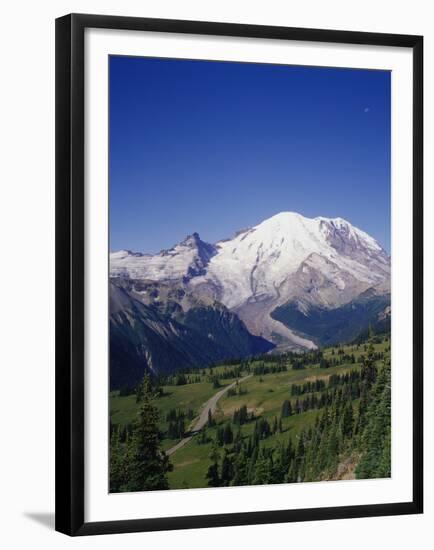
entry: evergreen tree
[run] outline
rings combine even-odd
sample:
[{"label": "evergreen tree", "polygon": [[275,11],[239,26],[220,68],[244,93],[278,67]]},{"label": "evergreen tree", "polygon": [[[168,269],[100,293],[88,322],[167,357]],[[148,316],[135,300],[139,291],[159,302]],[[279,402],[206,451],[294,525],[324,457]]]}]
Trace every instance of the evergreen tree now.
[{"label": "evergreen tree", "polygon": [[230,423],[227,423],[224,428],[223,435],[223,441],[225,445],[231,444],[233,441],[233,434],[232,429]]},{"label": "evergreen tree", "polygon": [[120,428],[116,427],[112,432],[110,446],[110,492],[121,492],[125,482],[125,459],[126,451],[121,443],[120,432]]},{"label": "evergreen tree", "polygon": [[206,478],[208,481],[208,486],[213,487],[219,487],[220,485],[220,480],[218,468],[218,464],[215,462],[210,465],[206,474]]},{"label": "evergreen tree", "polygon": [[235,458],[234,465],[234,473],[232,481],[232,485],[237,486],[247,485],[248,481],[248,462],[246,453],[243,446],[238,453]]},{"label": "evergreen tree", "polygon": [[288,400],[284,400],[282,404],[281,415],[282,418],[284,418],[288,417],[292,415],[292,409],[291,402]]},{"label": "evergreen tree", "polygon": [[341,427],[342,433],[344,438],[351,438],[353,434],[353,425],[354,421],[353,416],[353,409],[351,401],[347,401],[343,413],[341,423]]},{"label": "evergreen tree", "polygon": [[219,453],[218,449],[214,443],[211,450],[210,457],[212,462],[208,469],[206,476],[205,476],[208,481],[208,486],[213,487],[219,487],[220,485],[219,467],[218,465],[219,457]]},{"label": "evergreen tree", "polygon": [[290,460],[288,471],[286,476],[285,481],[289,483],[294,483],[298,481],[297,460],[294,458]]},{"label": "evergreen tree", "polygon": [[[137,388],[136,395],[136,403],[140,403],[143,399],[144,395],[143,380],[142,383],[139,384]],[[146,377],[146,374],[145,375]]]},{"label": "evergreen tree", "polygon": [[224,439],[225,437],[224,429],[222,426],[218,426],[217,428],[216,437],[216,442],[219,446],[223,446],[225,441]]},{"label": "evergreen tree", "polygon": [[368,349],[368,354],[366,358],[364,356],[362,363],[362,368],[361,373],[362,379],[366,381],[369,386],[375,382],[376,378],[377,371],[375,363],[375,354],[374,349],[371,343]]},{"label": "evergreen tree", "polygon": [[227,451],[225,451],[224,456],[222,461],[221,470],[220,480],[222,486],[226,486],[230,485],[230,483],[234,475],[234,468],[230,457]]},{"label": "evergreen tree", "polygon": [[266,455],[265,449],[261,449],[255,464],[254,470],[254,474],[252,484],[257,485],[262,485],[270,483],[271,479],[272,465],[270,458]]},{"label": "evergreen tree", "polygon": [[297,471],[297,481],[303,481],[303,467],[305,455],[305,433],[303,430],[298,437],[297,446],[295,454],[296,467]]},{"label": "evergreen tree", "polygon": [[366,417],[361,434],[361,445],[364,452],[360,461],[356,469],[356,478],[390,477],[391,473],[390,441],[391,437],[391,401],[390,364],[384,364],[380,370],[376,381],[370,392],[373,396],[366,412]]},{"label": "evergreen tree", "polygon": [[169,489],[167,474],[172,468],[168,458],[160,448],[161,438],[158,426],[158,409],[154,406],[150,378],[146,373],[142,386],[142,399],[132,436],[128,454],[128,479],[125,490],[130,491]]}]

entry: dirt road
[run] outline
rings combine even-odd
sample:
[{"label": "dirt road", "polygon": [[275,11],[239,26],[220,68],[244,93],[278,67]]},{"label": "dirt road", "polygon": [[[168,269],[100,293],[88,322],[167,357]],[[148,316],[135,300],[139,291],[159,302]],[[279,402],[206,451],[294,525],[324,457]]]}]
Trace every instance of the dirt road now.
[{"label": "dirt road", "polygon": [[[237,384],[237,381],[236,381],[224,387],[211,397],[205,404],[201,412],[199,417],[187,435],[175,445],[166,451],[166,454],[170,456],[172,454],[191,440],[193,436],[197,433],[207,424],[209,411],[214,415],[218,401],[226,392]],[[253,374],[249,374],[238,380],[238,384],[251,377]]]}]

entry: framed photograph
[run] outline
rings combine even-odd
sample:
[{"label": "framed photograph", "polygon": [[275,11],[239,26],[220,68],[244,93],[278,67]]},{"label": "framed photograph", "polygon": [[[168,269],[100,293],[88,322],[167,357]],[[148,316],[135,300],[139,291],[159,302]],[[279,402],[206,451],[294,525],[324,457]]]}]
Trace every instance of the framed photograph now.
[{"label": "framed photograph", "polygon": [[423,508],[422,389],[422,94],[423,38],[418,36],[73,14],[56,20],[56,529],[71,536],[421,513]]}]

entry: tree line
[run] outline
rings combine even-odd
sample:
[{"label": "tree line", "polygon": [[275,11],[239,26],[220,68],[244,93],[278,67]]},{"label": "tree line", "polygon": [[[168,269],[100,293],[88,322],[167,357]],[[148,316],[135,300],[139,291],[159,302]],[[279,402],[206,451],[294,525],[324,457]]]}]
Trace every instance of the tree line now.
[{"label": "tree line", "polygon": [[[250,485],[330,479],[342,458],[354,455],[358,461],[356,472],[357,478],[390,477],[390,362],[386,362],[377,370],[374,350],[371,346],[364,361],[359,377],[344,376],[334,380],[334,386],[327,390],[327,402],[311,427],[301,431],[295,439],[288,438],[287,442],[280,441],[274,447],[264,446],[261,442],[275,430],[279,430],[279,422],[271,424],[265,419],[257,419],[253,434],[247,438],[242,436],[240,429],[232,437],[232,443],[222,445],[215,441],[210,456],[211,462],[206,477],[209,486]],[[282,417],[290,415],[286,408],[291,403],[287,400],[282,407]],[[353,404],[355,399],[359,400],[359,407]]]}]

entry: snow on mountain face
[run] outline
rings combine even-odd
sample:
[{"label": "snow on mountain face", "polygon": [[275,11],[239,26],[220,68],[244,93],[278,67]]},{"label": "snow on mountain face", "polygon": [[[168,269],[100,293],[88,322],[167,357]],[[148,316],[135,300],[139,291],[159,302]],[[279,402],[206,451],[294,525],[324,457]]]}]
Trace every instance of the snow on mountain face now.
[{"label": "snow on mountain face", "polygon": [[302,347],[314,347],[314,343],[302,339],[269,315],[278,306],[290,301],[296,302],[300,311],[307,312],[312,305],[325,308],[337,307],[349,302],[369,288],[377,288],[386,293],[390,284],[390,259],[378,243],[370,236],[341,218],[331,219],[320,217],[311,219],[292,212],[282,212],[249,229],[237,233],[234,238],[212,245],[202,242],[196,232],[171,249],[155,255],[146,255],[123,251],[112,253],[110,257],[110,272],[112,277],[121,277],[159,281],[183,281],[192,292],[218,300],[241,317],[251,332],[274,341],[284,339]]},{"label": "snow on mountain face", "polygon": [[180,280],[185,279],[205,273],[205,269],[210,259],[216,252],[215,247],[200,240],[198,233],[193,233],[171,249],[162,251],[157,255],[144,254],[123,250],[110,254],[110,276],[161,281]]},{"label": "snow on mountain face", "polygon": [[[330,220],[323,218],[309,219],[295,213],[285,212],[276,215],[230,240],[217,243],[218,252],[210,261],[206,276],[222,287],[221,301],[229,308],[236,308],[253,296],[257,299],[279,298],[279,289],[288,277],[296,272],[303,263],[316,264],[327,278],[327,270],[336,284],[344,288],[346,283],[339,275],[341,271],[347,273],[368,286],[372,286],[381,282],[389,272],[389,264],[387,256],[373,238],[342,219]],[[192,284],[201,283],[200,278]]]}]

